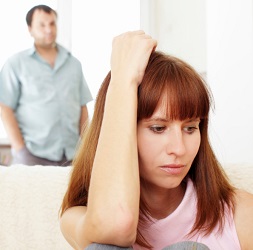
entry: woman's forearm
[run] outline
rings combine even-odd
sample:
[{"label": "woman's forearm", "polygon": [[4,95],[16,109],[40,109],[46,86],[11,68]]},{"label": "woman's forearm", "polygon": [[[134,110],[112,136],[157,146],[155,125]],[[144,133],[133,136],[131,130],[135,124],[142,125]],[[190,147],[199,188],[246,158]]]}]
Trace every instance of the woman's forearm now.
[{"label": "woman's forearm", "polygon": [[140,187],[139,182],[138,157],[137,149],[136,128],[137,92],[137,87],[133,85],[115,83],[111,82],[107,94],[106,102],[103,120],[93,168],[90,186],[87,213],[90,211],[95,214],[100,223],[105,223],[108,227],[111,226],[113,230],[122,226],[122,230],[131,231],[137,226],[139,211],[139,191]]}]

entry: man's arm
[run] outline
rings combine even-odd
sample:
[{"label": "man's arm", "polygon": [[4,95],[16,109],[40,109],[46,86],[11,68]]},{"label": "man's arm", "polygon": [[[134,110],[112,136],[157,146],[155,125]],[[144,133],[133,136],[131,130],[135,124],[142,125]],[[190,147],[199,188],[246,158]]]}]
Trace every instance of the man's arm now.
[{"label": "man's arm", "polygon": [[86,126],[88,121],[88,110],[86,105],[85,105],[81,107],[80,123],[79,124],[79,133],[80,135]]},{"label": "man's arm", "polygon": [[16,119],[15,115],[12,109],[9,107],[2,104],[0,105],[1,109],[1,115],[3,123],[4,126],[11,143],[11,145],[14,149],[18,151],[18,150],[22,149],[25,145],[21,132],[19,128],[18,123]]}]

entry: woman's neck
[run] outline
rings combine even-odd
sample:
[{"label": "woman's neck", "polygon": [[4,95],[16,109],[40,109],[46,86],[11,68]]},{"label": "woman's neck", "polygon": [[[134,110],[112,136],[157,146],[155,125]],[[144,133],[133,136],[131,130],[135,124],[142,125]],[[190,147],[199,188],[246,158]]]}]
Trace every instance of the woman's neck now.
[{"label": "woman's neck", "polygon": [[147,203],[151,217],[155,219],[161,219],[166,217],[170,214],[174,212],[181,202],[184,196],[186,188],[186,184],[187,183],[183,182],[177,187],[172,189],[168,189],[160,188],[159,187],[155,188],[154,187],[150,188],[146,185],[145,184],[145,188],[142,187],[141,191],[144,198]]}]

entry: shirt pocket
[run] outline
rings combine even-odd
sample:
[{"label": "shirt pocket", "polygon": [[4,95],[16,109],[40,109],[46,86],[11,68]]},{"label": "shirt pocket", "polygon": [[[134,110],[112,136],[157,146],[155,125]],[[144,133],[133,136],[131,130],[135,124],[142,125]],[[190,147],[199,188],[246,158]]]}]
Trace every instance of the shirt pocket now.
[{"label": "shirt pocket", "polygon": [[53,97],[55,94],[55,87],[51,77],[47,75],[40,75],[42,76],[34,75],[25,75],[20,78],[21,82],[21,98],[23,98],[27,101],[38,101],[38,98]]}]

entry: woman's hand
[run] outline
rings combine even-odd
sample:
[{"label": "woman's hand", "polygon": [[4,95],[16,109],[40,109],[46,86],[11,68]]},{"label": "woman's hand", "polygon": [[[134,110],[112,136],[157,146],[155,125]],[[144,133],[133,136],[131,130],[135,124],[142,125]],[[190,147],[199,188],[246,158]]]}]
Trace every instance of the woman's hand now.
[{"label": "woman's hand", "polygon": [[151,52],[156,48],[157,42],[152,37],[148,35],[143,31],[139,30],[140,31],[127,32],[120,35],[114,38],[112,46],[111,61],[111,75],[113,82],[120,82],[137,84],[137,86],[140,84],[143,78],[145,71]]}]

